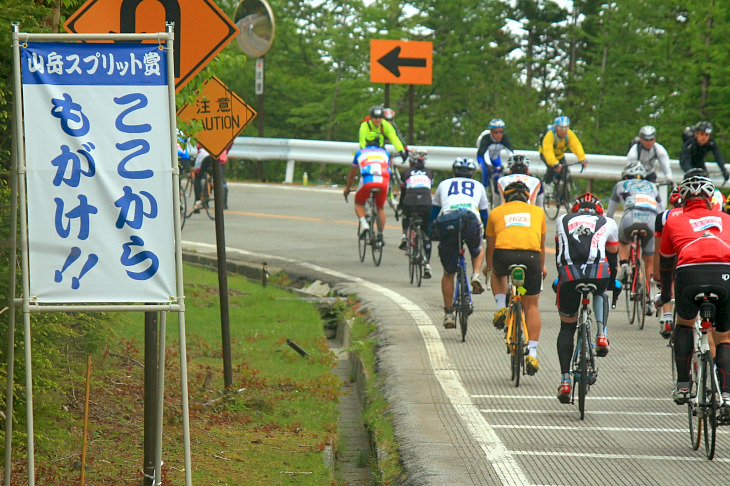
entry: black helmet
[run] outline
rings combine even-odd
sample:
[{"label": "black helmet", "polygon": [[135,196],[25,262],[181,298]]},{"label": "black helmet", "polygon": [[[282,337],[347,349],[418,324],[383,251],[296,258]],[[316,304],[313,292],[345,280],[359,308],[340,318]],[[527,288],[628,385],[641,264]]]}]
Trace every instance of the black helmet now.
[{"label": "black helmet", "polygon": [[471,178],[476,170],[476,166],[473,160],[467,157],[457,157],[452,165],[453,175],[457,177],[462,177]]},{"label": "black helmet", "polygon": [[711,133],[713,128],[711,123],[708,121],[699,121],[695,126],[695,132],[701,132],[709,134]]},{"label": "black helmet", "polygon": [[427,150],[422,148],[409,148],[408,159],[409,163],[412,167],[421,168],[425,167],[425,163],[427,156]]},{"label": "black helmet", "polygon": [[383,118],[384,114],[384,109],[380,106],[374,106],[370,107],[369,112],[371,118]]},{"label": "black helmet", "polygon": [[507,164],[507,168],[510,174],[528,174],[529,170],[530,161],[528,157],[523,155],[511,155],[508,159]]},{"label": "black helmet", "polygon": [[504,196],[505,202],[509,202],[517,200],[528,202],[530,193],[528,186],[524,182],[520,181],[516,181],[507,185],[504,190]]}]

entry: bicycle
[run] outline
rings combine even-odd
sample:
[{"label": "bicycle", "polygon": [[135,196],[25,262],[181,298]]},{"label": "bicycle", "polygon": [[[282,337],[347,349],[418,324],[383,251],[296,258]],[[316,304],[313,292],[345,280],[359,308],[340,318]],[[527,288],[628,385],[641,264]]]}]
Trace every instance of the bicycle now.
[{"label": "bicycle", "polygon": [[[214,183],[212,174],[207,170],[203,176],[202,187],[200,198],[201,206],[196,208],[195,204],[193,204],[192,208],[189,212],[186,217],[189,218],[194,214],[200,212],[200,208],[204,209],[209,219],[214,220],[215,218],[214,201],[215,203],[214,194]],[[199,175],[189,177],[188,181],[192,180],[192,184],[196,183],[196,178],[201,176]],[[187,181],[184,191],[187,191]],[[192,174],[195,171],[191,171]]]},{"label": "bicycle", "polygon": [[[390,167],[392,175],[391,176],[388,188],[388,194],[387,199],[389,206],[393,209],[396,221],[398,221],[402,214],[402,209],[400,208],[398,199],[400,194],[400,189],[402,182],[399,171],[394,161],[394,157],[400,157],[403,163],[402,153],[398,152],[393,153],[389,152],[390,158]],[[394,186],[398,188],[398,190],[394,192]]]},{"label": "bicycle", "polygon": [[[582,295],[577,328],[575,349],[571,366],[571,370],[574,386],[572,390],[571,404],[574,404],[576,388],[578,389],[578,398],[581,421],[585,416],[585,400],[591,385],[595,384],[598,374],[598,368],[595,362],[594,346],[592,342],[591,324],[592,320],[590,316],[592,312],[590,296],[598,289],[594,283],[581,283],[576,286],[576,291]],[[608,307],[604,300],[604,323],[607,323]],[[613,306],[617,298],[614,292]],[[608,296],[604,293],[604,299]]]},{"label": "bicycle", "polygon": [[715,452],[716,430],[719,424],[725,425],[730,424],[727,414],[720,416],[721,391],[715,368],[715,364],[709,341],[708,333],[714,330],[715,318],[715,302],[719,299],[718,295],[709,290],[694,295],[695,303],[700,303],[698,315],[694,325],[695,344],[690,366],[690,398],[688,402],[688,419],[691,443],[694,450],[699,449],[702,433],[704,431],[705,452],[708,459],[712,460]]},{"label": "bicycle", "polygon": [[464,343],[468,325],[468,317],[473,313],[473,306],[471,289],[467,279],[467,270],[465,256],[464,242],[462,239],[462,231],[464,224],[463,220],[459,220],[458,238],[459,258],[457,267],[456,280],[452,305],[455,313],[455,319],[459,324],[463,341]]},{"label": "bicycle", "polygon": [[638,325],[639,329],[643,329],[645,323],[647,302],[649,298],[646,280],[646,271],[643,259],[643,251],[641,242],[641,238],[646,235],[646,230],[633,230],[631,234],[629,253],[628,271],[626,278],[628,287],[625,293],[626,309],[629,320],[629,324],[633,324],[636,320],[638,315]]},{"label": "bicycle", "polygon": [[[368,246],[370,246],[374,265],[379,266],[382,260],[383,238],[382,230],[383,230],[382,224],[375,201],[375,197],[381,191],[380,188],[372,188],[370,197],[365,204],[365,217],[370,229],[363,233],[360,222],[358,225],[357,231],[358,245],[358,251],[360,262],[364,261]],[[344,201],[348,200],[347,194]]]},{"label": "bicycle", "polygon": [[410,283],[413,284],[415,279],[417,287],[421,286],[424,268],[426,261],[425,238],[421,227],[423,220],[420,214],[415,213],[411,215],[407,231],[407,241],[406,254],[408,258],[408,268]]},{"label": "bicycle", "polygon": [[[570,213],[573,199],[571,192],[578,190],[570,174],[569,167],[575,165],[582,165],[578,162],[569,164],[564,164],[561,171],[554,175],[554,188],[551,193],[545,192],[544,197],[544,209],[547,217],[552,220],[556,219],[560,211],[561,206],[565,206],[566,213]],[[584,170],[582,166],[581,172]]]},{"label": "bicycle", "polygon": [[526,374],[524,359],[527,353],[528,333],[524,311],[521,298],[527,290],[524,288],[525,278],[526,266],[521,264],[514,264],[509,267],[508,283],[509,295],[508,311],[506,319],[505,336],[507,347],[507,352],[510,356],[511,362],[511,380],[515,382],[515,387],[519,387],[521,374]]}]

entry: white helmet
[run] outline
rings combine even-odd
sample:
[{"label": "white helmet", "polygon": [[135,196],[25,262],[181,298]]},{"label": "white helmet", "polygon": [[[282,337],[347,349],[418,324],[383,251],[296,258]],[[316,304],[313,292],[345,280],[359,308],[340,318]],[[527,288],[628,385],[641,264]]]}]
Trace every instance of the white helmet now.
[{"label": "white helmet", "polygon": [[646,177],[646,171],[643,165],[640,161],[636,161],[629,164],[622,170],[622,178],[625,179],[638,178],[642,178],[642,179]]},{"label": "white helmet", "polygon": [[650,125],[646,125],[640,129],[639,134],[640,138],[641,138],[645,140],[654,140],[656,137],[656,128]]}]

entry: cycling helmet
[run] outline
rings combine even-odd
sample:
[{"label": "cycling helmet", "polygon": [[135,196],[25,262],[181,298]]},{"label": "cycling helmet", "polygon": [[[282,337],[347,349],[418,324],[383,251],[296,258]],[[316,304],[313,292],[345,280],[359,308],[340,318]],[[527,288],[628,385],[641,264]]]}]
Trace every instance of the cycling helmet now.
[{"label": "cycling helmet", "polygon": [[378,106],[373,106],[369,109],[369,113],[372,119],[373,118],[382,118],[384,115],[384,111],[382,107]]},{"label": "cycling helmet", "polygon": [[452,165],[453,175],[457,177],[462,177],[471,178],[476,170],[476,166],[474,162],[471,158],[465,157],[457,157]]},{"label": "cycling helmet", "polygon": [[715,188],[711,180],[706,177],[696,176],[694,177],[685,178],[679,187],[680,196],[683,204],[686,204],[690,199],[701,198],[709,201],[713,196]]},{"label": "cycling helmet", "polygon": [[693,177],[709,177],[709,175],[705,168],[697,167],[699,168],[693,168],[689,170],[684,174],[683,179],[687,179]]},{"label": "cycling helmet", "polygon": [[510,174],[527,174],[529,169],[530,162],[528,156],[518,155],[511,155],[507,162],[507,167]]},{"label": "cycling helmet", "polygon": [[530,191],[528,187],[524,182],[520,181],[516,181],[507,185],[503,191],[504,197],[505,202],[509,202],[513,201],[518,200],[525,202],[529,200]]},{"label": "cycling helmet", "polygon": [[604,209],[600,199],[591,193],[587,192],[579,196],[574,200],[571,212],[575,213],[584,211],[601,215],[604,213]]},{"label": "cycling helmet", "polygon": [[427,150],[422,148],[409,148],[408,161],[412,167],[423,168],[427,157]]},{"label": "cycling helmet", "polygon": [[703,132],[709,134],[711,133],[713,128],[712,124],[708,121],[699,121],[695,126],[695,132]]},{"label": "cycling helmet", "polygon": [[656,137],[656,128],[650,125],[646,125],[640,129],[639,134],[640,138],[646,140],[654,140]]},{"label": "cycling helmet", "polygon": [[559,116],[555,118],[554,123],[555,128],[568,128],[570,125],[570,121],[568,117],[566,116]]},{"label": "cycling helmet", "polygon": [[643,165],[640,161],[636,161],[628,164],[622,171],[622,179],[646,178],[646,171]]},{"label": "cycling helmet", "polygon": [[489,122],[489,128],[490,130],[498,128],[500,128],[504,129],[506,125],[505,126],[505,122],[501,119],[495,119],[497,118],[493,119]]},{"label": "cycling helmet", "polygon": [[680,193],[679,186],[678,186],[674,188],[670,194],[669,199],[669,203],[674,207],[679,207],[681,204],[681,198]]},{"label": "cycling helmet", "polygon": [[394,110],[390,108],[384,108],[383,111],[384,118],[388,121],[391,122],[394,120],[395,114]]}]

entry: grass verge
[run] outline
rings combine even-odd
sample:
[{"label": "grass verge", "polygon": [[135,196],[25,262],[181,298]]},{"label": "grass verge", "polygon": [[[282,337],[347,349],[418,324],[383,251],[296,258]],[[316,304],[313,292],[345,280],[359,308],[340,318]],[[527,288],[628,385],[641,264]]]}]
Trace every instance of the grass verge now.
[{"label": "grass verge", "polygon": [[[323,464],[322,449],[333,442],[337,427],[340,381],[330,371],[336,362],[324,338],[320,317],[313,305],[299,301],[283,290],[253,284],[238,276],[229,276],[230,321],[233,370],[233,389],[223,392],[220,323],[216,272],[185,265],[186,315],[193,483],[204,485],[226,484],[231,485],[335,485],[331,471]],[[143,449],[143,377],[144,321],[142,313],[108,314],[112,327],[111,339],[93,355],[86,479],[86,485],[140,484]],[[36,453],[36,484],[53,485],[79,484],[86,354],[70,350],[58,366],[65,368],[68,386],[52,396],[36,397],[37,410],[48,407],[60,410],[50,421],[37,416],[36,433],[52,439],[39,442]],[[168,314],[167,331],[162,485],[185,484],[181,419],[180,370],[177,314]],[[22,422],[15,425],[13,484],[22,484],[27,476],[22,439],[25,428]],[[285,343],[291,338],[311,355],[304,359]]]}]

